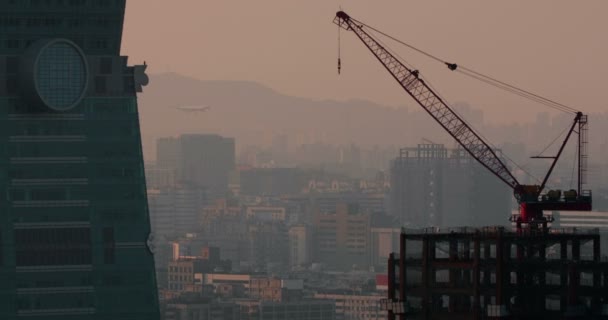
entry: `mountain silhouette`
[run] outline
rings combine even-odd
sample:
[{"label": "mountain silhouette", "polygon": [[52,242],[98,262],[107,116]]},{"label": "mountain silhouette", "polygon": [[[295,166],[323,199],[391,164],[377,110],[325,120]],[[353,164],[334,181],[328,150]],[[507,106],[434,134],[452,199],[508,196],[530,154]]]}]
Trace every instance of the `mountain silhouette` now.
[{"label": "mountain silhouette", "polygon": [[[275,135],[282,134],[289,136],[292,144],[321,142],[333,144],[386,145],[395,145],[399,146],[407,144],[412,129],[409,123],[433,125],[428,116],[419,112],[408,112],[407,108],[393,108],[361,100],[338,101],[328,100],[317,100],[284,95],[258,83],[242,81],[219,81],[199,80],[172,73],[151,75],[151,83],[140,97],[140,118],[146,156],[153,156],[155,139],[164,136],[174,136],[183,133],[214,133],[235,137],[238,145],[269,145]],[[438,130],[434,130],[438,140],[444,134]],[[195,108],[205,109],[200,112],[187,112]],[[428,138],[433,139],[432,133]]]}]

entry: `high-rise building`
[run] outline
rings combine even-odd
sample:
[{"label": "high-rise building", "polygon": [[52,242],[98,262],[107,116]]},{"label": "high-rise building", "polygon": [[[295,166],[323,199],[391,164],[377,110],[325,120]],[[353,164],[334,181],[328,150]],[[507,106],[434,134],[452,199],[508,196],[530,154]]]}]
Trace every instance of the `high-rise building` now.
[{"label": "high-rise building", "polygon": [[193,187],[188,188],[178,187],[179,188],[157,189],[152,189],[148,190],[149,207],[152,227],[155,238],[170,236],[182,236],[187,233],[197,232],[200,225],[202,211],[206,203],[205,195],[204,191],[199,188]]},{"label": "high-rise building", "polygon": [[368,213],[360,212],[358,206],[342,203],[337,205],[335,211],[331,213],[317,211],[313,216],[314,238],[314,250],[313,262],[322,262],[327,264],[329,268],[336,269],[349,270],[354,267],[363,268],[369,266],[369,236],[371,225],[371,215]]},{"label": "high-rise building", "polygon": [[255,269],[270,271],[274,268],[284,269],[289,264],[288,231],[284,223],[280,222],[270,222],[252,221],[250,220],[248,224],[247,237],[248,248],[249,250],[248,259],[251,267]]},{"label": "high-rise building", "polygon": [[205,195],[202,190],[195,188],[188,189],[179,187],[180,188],[156,189],[148,189],[148,199],[150,216],[152,231],[151,243],[155,249],[155,261],[157,277],[160,286],[164,286],[163,280],[167,279],[161,274],[166,272],[170,255],[169,244],[170,240],[185,236],[190,233],[198,231],[200,225],[201,211],[205,203]]},{"label": "high-rise building", "polygon": [[198,134],[180,135],[180,163],[178,169],[178,175],[181,180],[185,181],[189,181],[207,189],[210,198],[217,198],[224,197],[228,191],[229,173],[235,169],[235,140],[232,138],[225,138],[218,135]]},{"label": "high-rise building", "polygon": [[386,268],[387,262],[390,254],[399,251],[399,239],[401,231],[401,228],[387,227],[372,227],[370,237],[370,265],[383,272]]},{"label": "high-rise building", "polygon": [[511,212],[511,193],[508,187],[474,159],[462,148],[448,150],[444,145],[436,144],[421,144],[414,148],[406,148],[401,150],[399,156],[391,164],[390,213],[398,218],[401,224],[415,228],[431,226],[467,226],[506,225]]},{"label": "high-rise building", "polygon": [[[220,247],[222,259],[232,260],[234,267],[238,270],[241,265],[249,266],[250,248],[249,226],[246,219],[239,215],[230,215],[211,215],[206,217],[201,225],[201,239],[205,241],[208,246]],[[227,208],[229,212],[233,212],[232,208]]]},{"label": "high-rise building", "polygon": [[144,65],[129,67],[125,56],[120,56],[125,0],[103,1],[82,0],[48,1],[5,0],[0,2],[0,185],[2,195],[0,206],[0,319],[13,320],[26,318],[71,320],[82,319],[126,319],[157,320],[159,316],[153,257],[147,245],[150,231],[136,94],[148,83]]},{"label": "high-rise building", "polygon": [[225,197],[229,190],[228,186],[230,173],[235,170],[235,139],[211,134],[185,134],[175,138],[162,138],[157,141],[157,167],[165,169],[176,169],[178,183],[185,183],[206,189],[209,199],[216,199]]},{"label": "high-rise building", "polygon": [[171,137],[165,137],[157,139],[156,148],[156,164],[159,168],[166,169],[176,169],[179,165],[180,161],[180,157],[179,138]]},{"label": "high-rise building", "polygon": [[289,252],[290,264],[291,268],[306,267],[311,263],[312,238],[312,231],[310,227],[302,224],[290,227],[288,232],[289,236]]},{"label": "high-rise building", "polygon": [[147,188],[152,189],[163,189],[174,188],[178,186],[176,168],[164,168],[157,165],[153,163],[145,163],[145,171]]}]

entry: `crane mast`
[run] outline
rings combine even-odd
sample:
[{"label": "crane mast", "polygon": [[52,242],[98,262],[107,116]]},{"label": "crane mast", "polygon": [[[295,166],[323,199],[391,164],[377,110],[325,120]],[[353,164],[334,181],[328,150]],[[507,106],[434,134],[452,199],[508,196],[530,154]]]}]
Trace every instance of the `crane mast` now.
[{"label": "crane mast", "polygon": [[[546,231],[548,219],[543,216],[543,210],[591,210],[591,195],[582,195],[582,175],[584,171],[580,166],[583,159],[581,151],[585,146],[581,143],[583,127],[586,135],[586,116],[578,113],[570,130],[557,155],[553,157],[541,157],[553,159],[551,166],[541,185],[521,185],[513,175],[506,164],[499,158],[493,148],[485,141],[421,78],[418,70],[413,70],[407,67],[376,39],[364,29],[364,24],[356,20],[343,11],[338,11],[333,22],[345,30],[354,32],[357,36],[406,92],[462,146],[471,156],[501,180],[513,189],[514,195],[520,204],[520,214],[512,220],[517,223],[518,230],[524,224],[536,229],[541,224]],[[542,191],[562,152],[577,124],[579,129],[579,178],[578,191],[575,198],[561,200],[561,192],[559,198],[541,196]],[[454,64],[446,63],[449,69],[454,70],[459,66]]]}]

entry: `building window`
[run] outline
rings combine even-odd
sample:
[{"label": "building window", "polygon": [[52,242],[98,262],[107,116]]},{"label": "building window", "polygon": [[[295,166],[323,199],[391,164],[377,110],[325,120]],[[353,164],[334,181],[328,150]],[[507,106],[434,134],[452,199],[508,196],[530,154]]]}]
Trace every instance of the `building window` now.
[{"label": "building window", "polygon": [[95,92],[98,94],[105,94],[107,91],[107,84],[106,77],[100,76],[99,76],[95,78]]},{"label": "building window", "polygon": [[133,93],[135,92],[134,77],[132,76],[125,76],[124,78],[123,76],[124,92],[127,93]]},{"label": "building window", "polygon": [[112,74],[112,67],[113,59],[111,58],[101,58],[100,61],[100,73],[105,75],[109,75]]},{"label": "building window", "polygon": [[107,49],[108,47],[108,40],[104,38],[96,38],[98,39],[91,40],[90,45],[91,48],[94,49]]},{"label": "building window", "polygon": [[19,40],[13,39],[10,39],[6,40],[6,47],[10,49],[15,49],[19,48]]},{"label": "building window", "polygon": [[66,190],[64,189],[54,188],[56,189],[38,189],[30,190],[29,195],[29,199],[33,201],[59,201],[67,199]]},{"label": "building window", "polygon": [[103,237],[104,259],[104,263],[107,264],[111,264],[115,263],[115,247],[114,232],[113,228],[109,227],[107,227],[103,229]]},{"label": "building window", "polygon": [[70,0],[69,3],[70,6],[81,6],[85,4],[86,4],[86,0]]},{"label": "building window", "polygon": [[106,0],[96,0],[95,5],[98,7],[103,7],[101,8],[109,7],[110,5],[110,1]]},{"label": "building window", "polygon": [[72,19],[68,20],[68,24],[67,22],[69,28],[79,28],[83,25],[83,21],[79,19]]},{"label": "building window", "polygon": [[18,80],[17,76],[7,76],[6,79],[6,90],[7,94],[12,95],[16,95],[18,92]]},{"label": "building window", "polygon": [[19,71],[19,58],[15,56],[11,56],[6,58],[6,72],[9,74],[17,74]]},{"label": "building window", "polygon": [[16,266],[66,265],[86,265],[91,263],[92,248],[90,234],[90,228],[51,228],[47,229],[19,229],[15,230]]}]

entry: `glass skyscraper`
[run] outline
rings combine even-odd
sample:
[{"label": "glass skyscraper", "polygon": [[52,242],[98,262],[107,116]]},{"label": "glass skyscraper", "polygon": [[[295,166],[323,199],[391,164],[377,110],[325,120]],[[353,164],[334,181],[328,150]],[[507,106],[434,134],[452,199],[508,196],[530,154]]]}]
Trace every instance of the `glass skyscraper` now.
[{"label": "glass skyscraper", "polygon": [[126,57],[120,56],[125,0],[1,0],[0,5],[0,188],[0,320],[28,319],[159,320],[153,256],[148,245],[150,231],[136,94],[147,84],[145,65],[128,66]]}]

